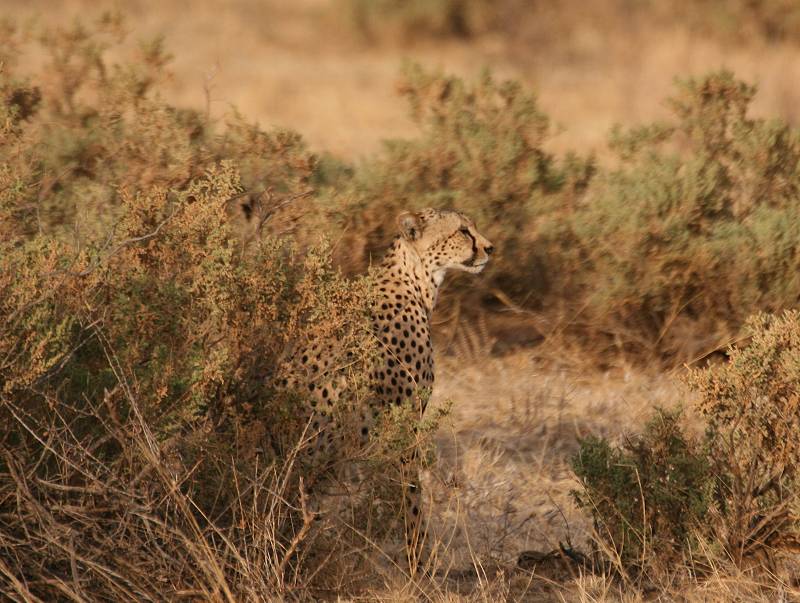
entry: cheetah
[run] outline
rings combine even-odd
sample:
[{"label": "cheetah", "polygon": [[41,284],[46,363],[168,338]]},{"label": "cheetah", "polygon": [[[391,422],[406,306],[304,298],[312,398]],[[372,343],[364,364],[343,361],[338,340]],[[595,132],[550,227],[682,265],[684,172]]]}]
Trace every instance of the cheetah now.
[{"label": "cheetah", "polygon": [[[419,407],[413,409],[421,417],[428,397],[417,393],[431,391],[434,381],[434,362],[431,335],[431,318],[439,289],[448,270],[459,270],[474,274],[483,271],[494,249],[490,241],[478,232],[472,220],[458,211],[425,209],[417,212],[404,212],[396,218],[399,232],[376,274],[376,290],[371,313],[372,331],[377,340],[378,355],[371,376],[372,396],[361,414],[357,431],[365,444],[376,421],[388,407],[410,401]],[[325,357],[333,346],[318,343],[293,355],[294,374],[310,375],[308,384],[290,384],[309,393],[308,420],[317,435],[317,449],[328,449],[334,445],[336,429],[333,410],[340,389],[326,368],[332,363]],[[403,490],[403,516],[407,560],[412,573],[419,563],[424,532],[420,508],[421,492],[418,475],[409,459],[401,459]]]}]

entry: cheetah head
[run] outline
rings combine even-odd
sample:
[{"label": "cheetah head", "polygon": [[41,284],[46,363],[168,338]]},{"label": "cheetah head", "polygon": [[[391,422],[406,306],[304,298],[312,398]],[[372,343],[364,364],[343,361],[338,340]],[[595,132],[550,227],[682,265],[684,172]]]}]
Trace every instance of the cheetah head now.
[{"label": "cheetah head", "polygon": [[479,273],[485,267],[494,248],[490,241],[478,232],[472,220],[457,211],[427,209],[417,212],[404,212],[397,218],[401,236],[412,247],[434,272],[443,274],[447,269],[456,269],[471,273]]}]

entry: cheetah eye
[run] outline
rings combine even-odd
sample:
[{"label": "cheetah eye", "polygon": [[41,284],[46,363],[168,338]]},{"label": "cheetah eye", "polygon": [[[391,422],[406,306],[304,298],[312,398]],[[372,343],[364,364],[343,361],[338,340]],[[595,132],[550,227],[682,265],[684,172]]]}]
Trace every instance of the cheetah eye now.
[{"label": "cheetah eye", "polygon": [[460,229],[459,227],[459,232],[466,235],[470,235],[469,230],[467,227],[461,227]]}]

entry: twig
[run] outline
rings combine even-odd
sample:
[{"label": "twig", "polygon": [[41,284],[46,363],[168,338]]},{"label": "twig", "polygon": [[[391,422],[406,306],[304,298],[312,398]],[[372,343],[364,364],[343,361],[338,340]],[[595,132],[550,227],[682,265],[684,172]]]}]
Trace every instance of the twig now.
[{"label": "twig", "polygon": [[279,564],[277,570],[277,575],[282,583],[285,573],[285,569],[290,559],[294,554],[300,544],[307,536],[313,524],[317,514],[309,509],[304,483],[302,475],[299,479],[299,490],[303,524],[300,530],[294,537]]}]

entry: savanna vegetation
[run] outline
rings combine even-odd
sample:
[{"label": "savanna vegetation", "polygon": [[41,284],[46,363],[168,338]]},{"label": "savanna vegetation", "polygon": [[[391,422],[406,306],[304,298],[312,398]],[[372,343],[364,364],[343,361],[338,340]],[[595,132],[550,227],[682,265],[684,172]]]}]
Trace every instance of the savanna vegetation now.
[{"label": "savanna vegetation", "polygon": [[[757,89],[724,69],[677,81],[661,121],[620,126],[609,132],[606,154],[553,151],[556,128],[529,87],[485,72],[468,80],[408,62],[398,84],[418,133],[386,141],[381,150],[356,161],[310,150],[299,132],[261,128],[233,110],[225,120],[171,103],[162,95],[170,61],[168,40],[142,43],[130,57],[120,50],[126,23],[110,13],[98,21],[39,30],[5,21],[0,32],[0,593],[12,600],[258,600],[396,596],[402,598],[512,600],[549,596],[559,600],[593,600],[705,591],[711,585],[738,580],[743,598],[788,596],[794,593],[800,525],[797,490],[800,371],[799,250],[800,132],[787,121],[753,116]],[[652,414],[642,431],[622,439],[590,432],[569,445],[574,508],[590,527],[582,539],[513,560],[470,553],[470,571],[448,565],[448,541],[437,541],[428,574],[409,578],[382,548],[396,511],[395,457],[409,446],[422,446],[428,462],[437,459],[431,444],[444,410],[420,423],[402,410],[385,419],[368,449],[344,447],[340,461],[323,469],[307,464],[308,431],[294,410],[304,394],[286,389],[280,370],[291,351],[308,340],[337,339],[352,371],[338,411],[345,417],[365,394],[373,347],[369,327],[370,267],[394,235],[394,218],[401,210],[428,207],[457,208],[471,216],[499,250],[480,279],[452,278],[443,294],[439,335],[471,354],[552,346],[580,351],[594,371],[615,366],[673,368],[689,362],[686,391]],[[480,36],[507,27],[516,3],[406,2],[347,3],[354,32],[376,44],[388,37]],[[795,12],[789,4],[720,2],[679,5],[701,30],[734,37],[724,21],[748,14],[758,36],[792,37]],[[357,466],[361,487],[329,495],[327,513],[306,487],[312,482],[344,483]],[[704,364],[714,354],[725,362]]]}]

